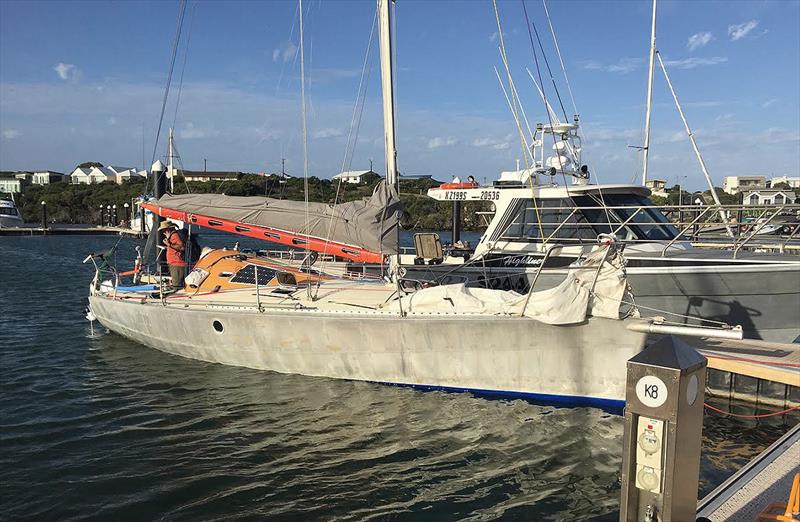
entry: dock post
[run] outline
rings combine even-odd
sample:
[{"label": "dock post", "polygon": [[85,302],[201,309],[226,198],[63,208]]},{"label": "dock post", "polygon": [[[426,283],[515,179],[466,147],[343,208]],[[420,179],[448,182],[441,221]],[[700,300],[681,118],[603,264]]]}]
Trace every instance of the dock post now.
[{"label": "dock post", "polygon": [[100,227],[104,226],[105,219],[104,214],[105,206],[101,204],[100,207],[99,221],[99,225]]},{"label": "dock post", "polygon": [[666,336],[627,361],[627,375],[620,522],[644,521],[653,522],[694,521],[696,517],[704,396],[707,360],[689,345],[677,337]]},{"label": "dock post", "polygon": [[48,228],[47,225],[47,207],[46,203],[43,199],[41,202],[41,208],[42,210],[41,215],[41,219],[42,229],[45,230]]}]

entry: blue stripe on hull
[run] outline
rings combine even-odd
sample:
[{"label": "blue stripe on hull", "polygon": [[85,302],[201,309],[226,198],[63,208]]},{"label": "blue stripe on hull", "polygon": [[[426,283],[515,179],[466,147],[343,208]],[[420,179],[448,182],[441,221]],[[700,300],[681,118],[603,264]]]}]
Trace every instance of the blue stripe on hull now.
[{"label": "blue stripe on hull", "polygon": [[611,399],[583,396],[560,395],[525,392],[464,388],[445,386],[414,384],[371,381],[378,384],[412,388],[424,391],[441,391],[461,393],[469,393],[479,397],[498,399],[520,399],[539,404],[567,407],[575,407],[586,406],[599,408],[613,414],[622,414],[625,404],[624,400]]}]

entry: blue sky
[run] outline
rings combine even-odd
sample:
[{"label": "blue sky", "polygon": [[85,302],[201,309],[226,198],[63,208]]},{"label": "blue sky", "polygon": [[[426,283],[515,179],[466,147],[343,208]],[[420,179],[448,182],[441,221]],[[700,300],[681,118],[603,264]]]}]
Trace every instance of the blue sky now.
[{"label": "blue sky", "polygon": [[[0,169],[49,169],[68,171],[81,161],[140,166],[150,162],[178,9],[178,1],[138,2],[22,2],[0,1]],[[800,156],[800,1],[659,1],[658,45],[713,177],[736,174],[798,175]],[[275,171],[285,156],[290,173],[302,174],[300,121],[297,2],[223,2],[189,0],[165,126],[175,125],[176,142],[186,168],[201,168],[206,157],[209,169]],[[431,173],[441,180],[456,174],[491,180],[502,170],[512,170],[521,153],[512,118],[492,68],[501,67],[493,8],[489,0],[431,2],[400,0],[396,5],[398,156],[400,170],[409,174]],[[642,140],[651,3],[644,1],[552,1],[548,4],[582,121],[585,137],[584,159],[601,182],[628,182],[639,176],[640,160],[635,148]],[[340,170],[374,12],[373,1],[304,1],[306,16],[310,174],[328,178]],[[700,188],[702,177],[661,73],[655,78],[651,175]],[[512,71],[531,124],[547,116],[524,68],[535,66],[520,1],[500,1],[499,9]],[[372,157],[378,171],[384,162],[376,38],[365,106],[351,167],[367,168]],[[541,36],[568,112],[572,113],[540,1],[526,0],[526,7]],[[190,39],[177,118],[173,110],[188,34]],[[163,134],[158,154],[165,154]]]}]

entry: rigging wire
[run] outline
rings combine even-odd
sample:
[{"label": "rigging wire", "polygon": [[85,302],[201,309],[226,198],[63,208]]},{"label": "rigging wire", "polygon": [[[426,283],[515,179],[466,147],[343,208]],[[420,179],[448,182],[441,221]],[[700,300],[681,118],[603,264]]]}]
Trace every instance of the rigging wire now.
[{"label": "rigging wire", "polygon": [[[559,90],[556,83],[545,51],[542,44],[535,21],[531,21],[528,31],[530,35],[530,26],[532,26],[537,42],[542,53],[542,57],[544,61],[560,106],[566,122],[570,121],[569,120],[564,107]],[[525,9],[526,21],[528,21],[527,12]],[[523,7],[524,5],[524,0],[523,1]]]},{"label": "rigging wire", "polygon": [[[530,169],[536,169],[535,158],[532,158],[533,166],[528,161],[528,154],[532,154],[527,145],[519,120],[519,116],[516,109],[517,101],[515,97],[512,110],[521,140],[522,145],[525,150],[523,157],[525,159],[526,167],[529,172],[528,179],[538,225],[539,226],[540,236],[544,236],[533,180],[535,172],[530,172]],[[505,40],[501,24],[496,0],[492,0],[493,7],[498,30],[498,34],[500,45],[500,50],[507,75],[510,88],[513,87],[513,80],[508,63],[505,47]],[[512,89],[512,97],[514,91]]]},{"label": "rigging wire", "polygon": [[[169,94],[179,42],[183,24],[187,2],[186,0],[180,0],[179,15],[178,15],[176,31],[172,47],[170,62],[160,114],[156,137],[152,155],[151,164],[155,162],[160,135],[163,123],[164,115]],[[155,184],[159,180],[154,180]]]},{"label": "rigging wire", "polygon": [[194,16],[197,4],[196,2],[192,4],[192,9],[190,15],[190,20],[184,52],[183,61],[180,76],[174,112],[172,128],[175,129],[182,91],[183,79],[188,57],[188,52],[191,38]]},{"label": "rigging wire", "polygon": [[[304,187],[305,219],[306,236],[305,251],[306,260],[310,254],[308,245],[309,235],[309,195],[308,172],[308,151],[307,128],[306,102],[305,89],[305,75],[304,42],[303,11],[302,0],[298,0],[299,4],[299,25],[300,47],[301,88],[301,107],[302,121],[303,155]],[[308,298],[311,298],[311,286],[307,285]]]},{"label": "rigging wire", "polygon": [[[362,119],[368,84],[372,68],[372,47],[374,39],[374,34],[379,14],[376,10],[369,36],[355,101],[340,172],[351,171],[353,158]],[[344,198],[344,188],[343,179],[339,178],[337,185],[333,206],[338,203],[340,195]],[[332,214],[329,222],[325,247],[326,251],[332,234],[334,230],[334,219]],[[324,272],[327,259],[323,258],[320,270]],[[320,288],[320,280],[316,286],[315,298]]]},{"label": "rigging wire", "polygon": [[556,36],[547,6],[546,0],[542,0],[543,5],[555,48],[557,53],[565,81],[575,114],[579,114],[569,81]]}]

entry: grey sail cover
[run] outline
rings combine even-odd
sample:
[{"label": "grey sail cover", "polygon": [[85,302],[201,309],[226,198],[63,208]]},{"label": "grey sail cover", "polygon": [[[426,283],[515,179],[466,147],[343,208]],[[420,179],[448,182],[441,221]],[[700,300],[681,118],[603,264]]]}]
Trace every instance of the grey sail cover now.
[{"label": "grey sail cover", "polygon": [[395,188],[384,181],[379,183],[370,197],[335,205],[313,202],[308,203],[308,217],[304,201],[293,201],[257,196],[230,196],[214,194],[165,195],[153,203],[163,208],[236,222],[240,224],[268,227],[300,235],[358,247],[377,253],[392,254],[397,253],[397,211],[401,210],[400,202]]}]

